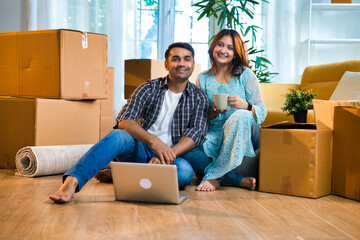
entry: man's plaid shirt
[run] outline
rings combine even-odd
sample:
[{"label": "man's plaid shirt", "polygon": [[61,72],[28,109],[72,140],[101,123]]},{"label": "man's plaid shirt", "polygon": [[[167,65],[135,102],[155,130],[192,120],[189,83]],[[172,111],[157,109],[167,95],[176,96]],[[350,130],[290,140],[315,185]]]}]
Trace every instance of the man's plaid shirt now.
[{"label": "man's plaid shirt", "polygon": [[[204,142],[209,121],[208,118],[209,103],[205,92],[189,82],[180,99],[174,114],[171,126],[172,140],[175,145],[183,135],[190,138],[199,146]],[[138,87],[131,96],[120,112],[116,120],[118,124],[121,120],[130,119],[140,122],[139,123],[146,131],[154,124],[160,112],[164,99],[164,93],[168,90],[167,77],[149,80]]]}]

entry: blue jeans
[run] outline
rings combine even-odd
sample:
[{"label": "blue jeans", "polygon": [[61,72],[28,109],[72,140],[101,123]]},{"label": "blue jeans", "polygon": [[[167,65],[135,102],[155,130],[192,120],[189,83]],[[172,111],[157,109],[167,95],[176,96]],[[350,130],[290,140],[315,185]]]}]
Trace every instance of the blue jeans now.
[{"label": "blue jeans", "polygon": [[[114,130],[96,144],[86,153],[81,157],[75,166],[71,168],[68,172],[64,174],[63,181],[65,180],[67,176],[72,176],[76,177],[79,183],[76,192],[80,191],[85,184],[95,175],[117,157],[118,161],[126,162],[147,163],[156,155],[152,148],[147,144],[145,144],[136,140],[128,133],[122,130],[117,129]],[[177,165],[177,171],[179,188],[182,189],[191,183],[193,176],[193,170],[190,164],[184,159],[178,156],[172,165]]]},{"label": "blue jeans", "polygon": [[[211,158],[208,158],[204,151],[202,146],[193,149],[193,150],[181,155],[181,157],[187,160],[193,168],[196,175],[198,179],[202,179],[205,174],[205,169],[211,162]],[[243,178],[242,174],[237,174],[233,171],[227,173],[222,177],[216,180],[220,182],[237,186],[239,186]],[[258,149],[260,144],[260,129],[258,125],[254,123],[251,128],[251,138],[254,150]]]}]

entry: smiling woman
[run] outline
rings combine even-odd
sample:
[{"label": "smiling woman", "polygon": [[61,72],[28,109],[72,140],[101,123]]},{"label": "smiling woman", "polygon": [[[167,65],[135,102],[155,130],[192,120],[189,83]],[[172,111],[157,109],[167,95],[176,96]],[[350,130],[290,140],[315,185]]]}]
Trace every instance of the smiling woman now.
[{"label": "smiling woman", "polygon": [[[219,40],[214,49],[213,52],[212,56],[214,57],[214,62],[218,65],[226,65],[230,63],[233,60],[234,56],[234,47],[232,38],[228,35],[226,35],[220,40]],[[227,82],[229,81],[225,81],[225,83]]]},{"label": "smiling woman", "polygon": [[[241,165],[244,156],[251,157],[255,156],[255,151],[259,146],[259,138],[260,134],[259,125],[265,119],[266,111],[261,95],[258,80],[253,72],[249,67],[245,44],[237,31],[229,29],[222,29],[215,37],[210,45],[208,52],[212,67],[207,71],[200,74],[197,80],[197,85],[206,92],[209,102],[212,107],[209,110],[210,122],[206,138],[207,138],[203,145],[206,155],[214,160],[208,162],[202,182],[196,189],[200,191],[212,191],[219,187],[220,183],[224,183],[253,190],[256,188],[256,179],[252,177],[243,176],[234,172],[233,169]],[[225,109],[215,105],[217,102],[220,88],[222,88],[222,93],[226,93],[225,105]]]}]

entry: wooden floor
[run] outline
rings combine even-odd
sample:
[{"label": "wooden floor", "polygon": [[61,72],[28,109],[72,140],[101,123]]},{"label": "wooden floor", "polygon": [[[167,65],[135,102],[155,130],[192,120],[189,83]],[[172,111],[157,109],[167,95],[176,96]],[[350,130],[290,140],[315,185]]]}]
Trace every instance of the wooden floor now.
[{"label": "wooden floor", "polygon": [[355,201],[331,195],[318,199],[312,199],[272,194],[231,187],[223,187],[212,193],[196,192],[192,186],[187,187],[185,192],[189,194],[189,199],[180,205],[143,204],[119,202],[114,200],[113,184],[98,183],[93,178],[76,197],[69,204],[57,205],[48,200],[47,196],[57,190],[61,182],[61,176],[54,176],[35,178],[14,177],[14,171],[0,169],[0,239],[137,239],[179,239],[184,240],[197,239],[360,239],[360,203]]}]

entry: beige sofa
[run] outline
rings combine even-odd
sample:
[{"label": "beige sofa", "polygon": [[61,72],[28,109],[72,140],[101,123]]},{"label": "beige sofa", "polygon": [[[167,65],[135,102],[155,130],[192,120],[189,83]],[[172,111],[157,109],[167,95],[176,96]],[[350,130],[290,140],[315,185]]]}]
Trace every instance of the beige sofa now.
[{"label": "beige sofa", "polygon": [[[306,67],[301,78],[301,84],[289,84],[267,83],[260,83],[262,95],[267,111],[267,116],[265,120],[260,126],[266,126],[283,121],[293,121],[293,116],[287,116],[281,109],[285,100],[285,99],[282,95],[288,92],[288,88],[301,89],[307,88],[308,90],[312,89],[313,91],[318,93],[317,99],[325,100],[329,100],[338,83],[343,75],[346,71],[355,72],[360,72],[360,60],[353,60],[349,61]],[[307,122],[314,122],[313,110],[309,111]]]}]

